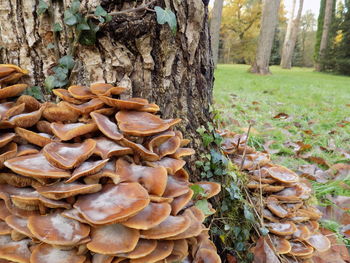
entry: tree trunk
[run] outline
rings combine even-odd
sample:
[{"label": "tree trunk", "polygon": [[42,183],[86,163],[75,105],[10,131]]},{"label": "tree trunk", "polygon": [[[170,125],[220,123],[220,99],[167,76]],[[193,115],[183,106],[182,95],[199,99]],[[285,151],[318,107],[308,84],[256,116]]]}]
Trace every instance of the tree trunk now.
[{"label": "tree trunk", "polygon": [[215,0],[214,5],[212,12],[212,16],[210,22],[210,28],[211,40],[213,58],[214,66],[215,68],[218,62],[219,52],[220,28],[222,18],[223,0]]},{"label": "tree trunk", "polygon": [[[148,10],[155,5],[137,12],[129,12],[116,16],[99,31],[96,44],[91,46],[77,45],[75,55],[76,63],[71,76],[71,84],[88,85],[95,82],[105,82],[129,88],[126,97],[134,96],[146,98],[160,106],[162,117],[167,118],[178,117],[184,119],[178,127],[183,131],[185,137],[192,140],[191,146],[200,152],[202,144],[196,129],[210,121],[210,113],[209,106],[212,100],[213,74],[209,33],[207,1],[201,0],[174,1],[160,0],[154,4],[165,8],[169,8],[176,14],[178,29],[175,36],[168,25],[158,25],[155,13]],[[0,55],[0,63],[10,63],[17,64],[31,71],[29,83],[41,86],[45,78],[52,73],[51,68],[56,65],[58,58],[67,54],[72,45],[75,32],[63,22],[63,13],[71,4],[70,0],[47,1],[53,7],[47,12],[39,16],[36,12],[39,0],[0,0],[0,46],[2,47]],[[80,9],[81,13],[91,13],[100,4],[109,12],[135,8],[142,5],[142,1],[104,0],[83,0]],[[60,23],[63,28],[61,32],[53,32],[53,23]],[[51,49],[48,45],[56,44],[57,49]]]},{"label": "tree trunk", "polygon": [[[291,28],[289,34],[289,36],[286,35],[286,39],[285,39],[282,53],[281,62],[281,67],[285,69],[291,69],[293,56],[296,43],[298,34],[300,21],[302,13],[303,5],[304,0],[300,0],[299,2],[299,6],[297,15],[295,19],[291,18],[292,20]],[[288,30],[287,28],[287,32],[288,34]],[[293,4],[294,5],[295,1]],[[289,22],[288,25],[289,27]]]},{"label": "tree trunk", "polygon": [[321,41],[320,43],[319,56],[318,60],[316,64],[316,71],[322,71],[324,70],[322,66],[323,63],[321,61],[323,60],[327,50],[329,41],[329,34],[332,21],[332,12],[333,8],[334,0],[326,0],[326,2],[324,20],[322,35]]},{"label": "tree trunk", "polygon": [[263,75],[270,74],[269,64],[274,37],[275,31],[277,25],[278,19],[278,13],[280,4],[280,0],[264,0],[263,3],[262,19],[259,38],[255,61],[250,69],[250,72]]}]

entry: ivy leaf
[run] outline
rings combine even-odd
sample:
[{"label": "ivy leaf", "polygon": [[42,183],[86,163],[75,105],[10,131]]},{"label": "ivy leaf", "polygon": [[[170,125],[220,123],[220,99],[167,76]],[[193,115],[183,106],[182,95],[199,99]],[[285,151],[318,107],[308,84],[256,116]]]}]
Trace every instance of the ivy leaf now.
[{"label": "ivy leaf", "polygon": [[176,16],[173,11],[172,11],[169,9],[164,9],[158,6],[157,6],[153,9],[156,11],[157,23],[162,25],[166,23],[169,25],[173,33],[176,34],[177,28],[177,23]]},{"label": "ivy leaf", "polygon": [[56,46],[52,43],[50,43],[47,45],[47,49],[54,49],[55,47]]},{"label": "ivy leaf", "polygon": [[100,6],[97,6],[95,12],[93,13],[97,16],[100,16],[105,17],[109,14],[107,12],[102,6],[98,5]]},{"label": "ivy leaf", "polygon": [[192,199],[197,199],[199,197],[206,197],[207,194],[205,193],[205,189],[199,185],[194,184],[189,187],[193,190],[193,193],[194,191]]},{"label": "ivy leaf", "polygon": [[38,100],[43,102],[44,101],[44,97],[41,89],[39,86],[33,86],[29,88],[27,88],[23,94],[31,96],[37,99]]},{"label": "ivy leaf", "polygon": [[86,30],[90,30],[90,27],[86,21],[82,21],[84,22],[78,24],[77,29],[81,31]]},{"label": "ivy leaf", "polygon": [[246,219],[252,222],[256,221],[255,220],[253,213],[252,213],[250,208],[246,205],[244,205],[244,215]]},{"label": "ivy leaf", "polygon": [[75,63],[73,57],[69,55],[67,55],[59,59],[59,64],[62,66],[68,68],[66,69],[71,69],[73,68]]},{"label": "ivy leaf", "polygon": [[105,16],[106,22],[110,22],[112,20],[112,16],[108,14]]},{"label": "ivy leaf", "polygon": [[46,12],[49,6],[48,5],[44,0],[40,0],[36,11],[39,16]]},{"label": "ivy leaf", "polygon": [[80,35],[79,42],[80,44],[87,45],[94,45],[96,42],[96,33],[98,32],[99,28],[100,27],[94,24],[94,23],[89,20],[88,25],[89,23],[90,29],[91,30],[85,31],[84,32],[84,33]]},{"label": "ivy leaf", "polygon": [[74,14],[78,13],[81,4],[79,0],[74,0],[71,5],[70,10],[72,13],[73,14]]},{"label": "ivy leaf", "polygon": [[68,73],[68,69],[64,67],[54,67],[53,70],[55,72],[55,76],[58,81],[65,81],[67,78]]},{"label": "ivy leaf", "polygon": [[55,84],[56,80],[55,76],[51,75],[46,78],[44,83],[46,90],[50,92],[51,90],[55,88]]},{"label": "ivy leaf", "polygon": [[69,10],[65,10],[64,15],[64,23],[70,26],[72,26],[78,23],[78,20],[76,16]]},{"label": "ivy leaf", "polygon": [[59,32],[63,30],[63,29],[60,23],[55,23],[53,27],[53,31],[55,32]]},{"label": "ivy leaf", "polygon": [[203,200],[198,200],[195,205],[198,209],[199,208],[206,216],[211,215],[214,213],[209,209],[209,204],[207,200],[205,199],[201,199]]}]

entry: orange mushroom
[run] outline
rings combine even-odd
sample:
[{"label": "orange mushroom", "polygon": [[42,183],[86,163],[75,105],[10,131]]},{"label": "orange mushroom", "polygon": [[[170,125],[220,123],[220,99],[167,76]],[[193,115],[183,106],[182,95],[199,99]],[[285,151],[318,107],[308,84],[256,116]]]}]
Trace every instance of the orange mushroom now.
[{"label": "orange mushroom", "polygon": [[37,133],[20,127],[16,127],[15,130],[16,134],[27,141],[28,142],[34,144],[38,146],[43,147],[51,142],[52,142],[52,136],[48,134],[42,133]]},{"label": "orange mushroom", "polygon": [[11,228],[24,235],[31,238],[34,237],[27,226],[28,220],[27,218],[23,218],[13,215],[9,215],[11,216],[6,217],[5,221]]},{"label": "orange mushroom", "polygon": [[275,166],[267,168],[269,175],[273,178],[283,183],[295,183],[299,181],[299,178],[297,174],[290,170],[282,166],[279,166],[275,165]]},{"label": "orange mushroom", "polygon": [[3,99],[10,98],[8,97],[13,97],[17,96],[23,92],[28,86],[27,84],[17,84],[10,86],[0,89],[0,100]]},{"label": "orange mushroom", "polygon": [[0,257],[1,259],[5,259],[11,261],[22,263],[29,263],[30,259],[31,253],[29,249],[29,245],[31,244],[31,240],[27,239],[26,239],[19,241],[13,241],[9,235],[3,235],[1,236],[0,237]]},{"label": "orange mushroom", "polygon": [[278,200],[276,198],[272,197],[268,197],[266,201],[267,202],[266,204],[270,211],[275,215],[276,215],[281,218],[284,218],[289,214],[287,210],[286,210],[280,205]]},{"label": "orange mushroom", "polygon": [[70,102],[65,102],[64,105],[70,109],[80,114],[87,114],[95,110],[102,108],[104,104],[101,100],[97,98],[94,98],[89,101],[78,105],[69,103]]},{"label": "orange mushroom", "polygon": [[3,168],[6,161],[16,156],[17,152],[17,144],[13,142],[10,143],[1,148],[0,149],[0,169]]},{"label": "orange mushroom", "polygon": [[68,90],[64,89],[53,89],[52,91],[56,96],[60,98],[64,101],[71,102],[69,103],[79,104],[83,103],[83,102],[75,98],[70,94]]},{"label": "orange mushroom", "polygon": [[130,259],[130,263],[138,263],[153,262],[157,262],[168,257],[171,253],[173,249],[174,245],[174,242],[172,241],[158,241],[157,243],[157,247],[149,254],[143,257],[135,259]]},{"label": "orange mushroom", "polygon": [[18,157],[28,155],[35,154],[39,153],[39,151],[34,145],[26,144],[22,144],[18,146],[17,154],[16,156]]},{"label": "orange mushroom", "polygon": [[208,199],[218,194],[221,190],[221,185],[217,183],[213,182],[206,182],[202,181],[204,182],[198,182],[194,184],[199,186],[204,190],[205,196]]},{"label": "orange mushroom", "polygon": [[[189,218],[190,222],[190,224],[188,228],[184,231],[174,236],[169,237],[166,239],[171,240],[179,240],[186,239],[192,237],[194,237],[200,235],[203,229],[202,225],[202,221],[198,219],[194,213],[189,209],[187,209],[183,214],[183,216],[185,216]],[[203,215],[198,218],[204,218],[204,213]]]},{"label": "orange mushroom", "polygon": [[97,173],[84,178],[84,182],[87,184],[95,184],[99,183],[100,179],[104,177],[106,177],[110,178],[113,182],[114,184],[118,184],[120,181],[120,176],[117,174],[116,173],[115,161],[108,161],[103,168]]},{"label": "orange mushroom", "polygon": [[43,153],[49,162],[53,165],[59,168],[64,169],[71,169],[77,167],[92,155],[96,146],[96,142],[92,139],[88,139],[81,143],[67,143],[53,142],[47,145],[43,149]]},{"label": "orange mushroom", "polygon": [[25,104],[25,111],[28,112],[32,112],[40,109],[41,105],[42,106],[40,102],[33,97],[28,95],[22,95],[17,99],[16,104],[19,105],[23,103]]},{"label": "orange mushroom", "polygon": [[176,178],[175,176],[169,175],[167,179],[167,183],[165,191],[163,196],[166,197],[170,197],[172,198],[180,196],[187,193],[189,190],[188,184],[189,185],[188,181],[181,180]]},{"label": "orange mushroom", "polygon": [[83,163],[73,171],[72,176],[68,179],[67,179],[66,183],[71,183],[75,181],[81,177],[90,175],[95,174],[101,170],[102,170],[104,166],[105,166],[109,159],[104,159],[106,160],[90,161],[86,161]]},{"label": "orange mushroom", "polygon": [[80,100],[87,100],[92,99],[97,96],[95,95],[91,92],[89,88],[81,86],[75,85],[74,86],[70,86],[68,89],[68,91],[71,95],[73,97]]},{"label": "orange mushroom", "polygon": [[25,128],[34,126],[40,119],[45,108],[45,106],[42,106],[41,108],[35,111],[27,113],[22,113],[14,116],[9,119],[9,122],[18,127],[20,127]]},{"label": "orange mushroom", "polygon": [[12,141],[15,136],[15,133],[7,132],[9,133],[4,133],[0,134],[0,148],[4,147],[7,144]]},{"label": "orange mushroom", "polygon": [[77,255],[77,251],[74,249],[69,250],[65,249],[62,249],[43,243],[42,244],[36,245],[33,250],[30,259],[30,263],[81,263],[85,263],[86,257],[87,256],[81,255]]},{"label": "orange mushroom", "polygon": [[66,107],[64,103],[55,104],[51,103],[52,104],[49,103],[43,112],[43,117],[49,121],[52,122],[74,122],[78,120],[79,116],[79,114],[75,111],[73,111],[67,107]]},{"label": "orange mushroom", "polygon": [[157,241],[155,240],[139,239],[137,244],[135,248],[131,252],[118,254],[118,257],[124,258],[135,259],[143,257],[148,255],[154,251],[156,249],[157,245]]},{"label": "orange mushroom", "polygon": [[175,173],[182,168],[187,163],[183,160],[180,160],[167,157],[163,157],[160,161],[150,162],[148,162],[149,165],[153,167],[165,167],[170,175]]},{"label": "orange mushroom", "polygon": [[115,107],[121,110],[136,110],[140,109],[149,104],[147,100],[146,99],[136,98],[131,98],[123,100],[124,99],[115,99],[107,96],[99,95],[98,98],[104,102],[106,104],[112,107]]},{"label": "orange mushroom", "polygon": [[149,203],[149,197],[147,191],[142,186],[137,183],[121,183],[117,185],[110,184],[103,186],[102,190],[97,193],[80,196],[74,206],[83,216],[87,220],[92,223],[98,225],[120,222],[134,215],[146,207]]},{"label": "orange mushroom", "polygon": [[123,135],[120,133],[118,128],[116,124],[109,120],[109,118],[101,114],[96,112],[92,112],[90,115],[96,124],[98,128],[104,135],[113,140],[119,140],[123,138]]},{"label": "orange mushroom", "polygon": [[162,132],[168,129],[172,126],[180,122],[180,119],[174,119],[162,120],[157,116],[146,112],[128,111],[119,111],[116,115],[116,119],[118,122],[120,130],[125,133],[130,135],[139,136],[148,136],[153,135],[157,133]]},{"label": "orange mushroom", "polygon": [[92,132],[97,130],[97,127],[95,123],[86,123],[88,124],[80,123],[72,123],[66,124],[56,123],[52,123],[51,126],[53,133],[59,138],[64,141],[67,141],[79,136]]},{"label": "orange mushroom", "polygon": [[108,96],[113,95],[119,95],[123,93],[123,92],[127,90],[127,88],[123,87],[114,87],[113,85],[104,83],[93,83],[95,84],[91,84],[90,89],[91,92],[96,95]]},{"label": "orange mushroom", "polygon": [[124,146],[129,147],[133,150],[134,154],[144,160],[149,161],[154,161],[159,160],[159,156],[156,154],[147,149],[142,145],[131,141],[126,139],[127,138],[122,138],[120,141],[120,143]]},{"label": "orange mushroom", "polygon": [[171,215],[177,215],[192,199],[194,193],[190,188],[189,191],[186,193],[182,195],[175,198],[174,199],[171,203],[172,211],[171,210]]},{"label": "orange mushroom", "polygon": [[291,250],[291,245],[288,240],[285,239],[275,235],[271,235],[271,240],[276,252],[279,254],[286,254],[290,252]]},{"label": "orange mushroom", "polygon": [[286,236],[291,235],[297,230],[295,224],[291,222],[285,222],[283,223],[267,223],[266,225],[271,233],[273,233],[277,235]]},{"label": "orange mushroom", "polygon": [[314,249],[310,246],[304,243],[297,241],[292,241],[290,242],[291,246],[291,251],[288,253],[292,256],[297,257],[304,257],[311,256],[314,251]]},{"label": "orange mushroom", "polygon": [[324,252],[330,249],[331,245],[330,240],[325,236],[319,233],[320,234],[315,234],[311,235],[308,239],[304,240],[315,249],[320,252]]},{"label": "orange mushroom", "polygon": [[128,147],[123,147],[113,141],[108,139],[104,137],[100,137],[95,139],[96,143],[96,147],[93,153],[99,156],[103,159],[105,159],[109,158],[113,156],[121,156],[125,155],[132,154],[132,149]]}]

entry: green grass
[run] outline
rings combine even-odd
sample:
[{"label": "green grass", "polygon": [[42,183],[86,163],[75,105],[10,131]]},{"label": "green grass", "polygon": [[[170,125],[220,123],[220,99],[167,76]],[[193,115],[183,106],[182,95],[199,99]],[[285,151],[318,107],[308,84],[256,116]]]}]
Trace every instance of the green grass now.
[{"label": "green grass", "polygon": [[[309,163],[302,158],[297,157],[295,151],[285,143],[301,141],[312,146],[310,150],[303,153],[322,158],[327,161],[330,165],[341,162],[350,162],[340,151],[344,150],[350,150],[350,77],[340,76],[313,72],[313,69],[295,68],[291,70],[283,70],[278,67],[271,67],[272,75],[266,76],[253,75],[247,72],[249,66],[243,65],[219,65],[215,73],[215,86],[214,90],[215,106],[221,113],[225,126],[236,132],[241,132],[247,129],[249,120],[255,121],[249,142],[259,150],[263,150],[263,144],[271,139],[275,142],[269,147],[280,151],[272,155],[272,159],[281,164],[295,170],[301,165]],[[286,119],[273,119],[279,113],[287,113],[290,117]],[[306,134],[307,130],[311,130],[313,134]]]}]

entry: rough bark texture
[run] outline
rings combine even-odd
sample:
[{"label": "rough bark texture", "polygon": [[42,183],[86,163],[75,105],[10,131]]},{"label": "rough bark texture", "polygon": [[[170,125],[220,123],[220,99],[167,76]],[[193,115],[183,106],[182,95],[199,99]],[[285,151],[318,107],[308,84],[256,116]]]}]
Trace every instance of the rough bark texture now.
[{"label": "rough bark texture", "polygon": [[[78,45],[76,53],[76,62],[75,73],[71,83],[85,85],[96,82],[106,82],[130,88],[127,96],[138,96],[146,98],[160,105],[162,118],[181,117],[183,121],[180,127],[186,136],[193,141],[191,146],[200,152],[201,146],[201,141],[196,131],[199,126],[204,125],[210,120],[209,106],[212,100],[213,74],[213,67],[211,56],[207,2],[200,0],[158,0],[156,5],[169,8],[177,15],[178,29],[177,34],[173,35],[168,25],[157,25],[155,13],[145,10],[117,16],[98,33],[98,38],[96,46],[86,46]],[[66,54],[69,48],[74,32],[63,23],[63,12],[70,4],[71,0],[61,0],[53,1],[53,17],[46,14],[38,16],[36,12],[38,1],[34,0],[0,0],[0,46],[2,47],[0,55],[0,63],[14,63],[31,71],[31,85],[41,85],[46,76],[50,74],[52,68],[60,57]],[[81,12],[91,12],[100,4],[108,11],[117,11],[136,7],[142,4],[142,1],[102,0],[82,0]],[[64,27],[63,31],[55,35],[52,26],[56,21]],[[55,42],[55,38],[58,44],[58,50],[48,49],[48,44]]]},{"label": "rough bark texture", "polygon": [[[288,38],[287,40],[287,35],[285,40],[282,52],[281,63],[281,67],[285,69],[291,69],[292,65],[292,61],[295,47],[298,35],[299,30],[299,26],[302,13],[303,6],[304,0],[300,0],[299,3],[298,12],[296,18],[292,17],[292,23]],[[287,29],[287,33],[288,33],[288,27]],[[289,28],[289,23],[288,26]]]},{"label": "rough bark texture", "polygon": [[214,65],[216,68],[217,62],[218,64],[219,51],[220,29],[222,17],[223,4],[224,0],[215,0],[213,10],[212,8],[212,13],[210,23],[210,28],[211,40],[213,59]]},{"label": "rough bark texture", "polygon": [[317,71],[321,71],[323,70],[321,61],[323,60],[327,50],[329,41],[329,34],[332,21],[332,12],[333,8],[334,0],[326,0],[325,12],[324,17],[324,21],[322,35],[321,39],[319,52],[318,61],[315,66],[316,70]]},{"label": "rough bark texture", "polygon": [[257,49],[256,56],[255,60],[250,70],[253,73],[265,75],[270,73],[269,64],[271,53],[274,37],[276,26],[278,22],[278,13],[280,4],[280,0],[263,0],[263,8],[261,26]]}]

